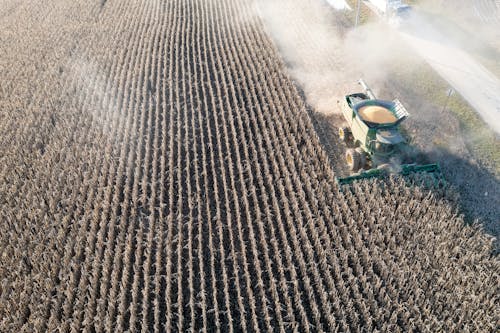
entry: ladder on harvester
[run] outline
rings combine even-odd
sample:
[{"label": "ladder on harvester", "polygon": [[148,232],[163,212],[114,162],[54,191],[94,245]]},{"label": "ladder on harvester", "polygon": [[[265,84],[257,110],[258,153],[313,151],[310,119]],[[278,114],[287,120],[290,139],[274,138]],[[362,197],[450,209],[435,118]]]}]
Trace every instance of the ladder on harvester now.
[{"label": "ladder on harvester", "polygon": [[395,115],[398,120],[400,119],[409,117],[410,114],[409,113],[403,105],[398,99],[393,100],[394,106]]}]

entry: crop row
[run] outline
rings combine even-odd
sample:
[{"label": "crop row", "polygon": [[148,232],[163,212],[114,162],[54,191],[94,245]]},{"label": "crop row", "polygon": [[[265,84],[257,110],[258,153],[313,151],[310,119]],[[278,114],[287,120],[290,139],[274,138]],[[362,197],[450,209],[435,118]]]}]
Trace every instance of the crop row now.
[{"label": "crop row", "polygon": [[[4,221],[0,228],[1,331],[144,331],[360,331],[491,330],[498,315],[498,259],[489,255],[490,245],[478,230],[465,226],[454,210],[449,188],[426,190],[416,178],[410,186],[399,179],[363,182],[347,188],[339,188],[307,113],[303,101],[254,10],[253,4],[243,0],[204,1],[200,0],[75,2],[71,4],[61,0],[46,8],[36,1],[12,14],[30,18],[22,21],[0,17],[1,31],[22,31],[27,21],[39,34],[19,37],[27,52],[40,55],[38,60],[21,53],[17,62],[8,51],[13,66],[1,70],[9,79],[0,88],[9,94],[0,98],[1,171],[0,200]],[[50,40],[58,43],[50,53],[41,46]],[[55,28],[43,21],[43,15],[55,16]],[[69,11],[74,25],[62,25]],[[34,68],[23,66],[25,58],[35,63]]]}]

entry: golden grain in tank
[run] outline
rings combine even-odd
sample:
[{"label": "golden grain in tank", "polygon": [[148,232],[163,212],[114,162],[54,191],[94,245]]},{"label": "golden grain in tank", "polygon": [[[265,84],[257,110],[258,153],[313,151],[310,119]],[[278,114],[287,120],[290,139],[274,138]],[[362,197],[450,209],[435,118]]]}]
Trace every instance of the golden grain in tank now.
[{"label": "golden grain in tank", "polygon": [[388,109],[381,106],[373,105],[369,105],[360,108],[359,113],[363,120],[379,124],[392,123],[397,121],[397,119],[393,113]]}]

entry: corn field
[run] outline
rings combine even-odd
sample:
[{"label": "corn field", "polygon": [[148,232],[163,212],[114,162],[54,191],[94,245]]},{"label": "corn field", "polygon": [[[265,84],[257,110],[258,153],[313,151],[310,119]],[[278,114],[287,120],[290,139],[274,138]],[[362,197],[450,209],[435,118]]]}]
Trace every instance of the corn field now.
[{"label": "corn field", "polygon": [[491,243],[478,228],[465,226],[454,202],[452,189],[442,187],[431,190],[393,178],[382,181],[365,181],[341,190],[335,182],[335,174],[315,132],[302,99],[254,9],[252,0],[28,1],[0,0],[0,332],[123,332],[202,331],[206,332],[275,331],[283,332],[368,331],[494,332],[499,329],[499,259],[491,254]]}]

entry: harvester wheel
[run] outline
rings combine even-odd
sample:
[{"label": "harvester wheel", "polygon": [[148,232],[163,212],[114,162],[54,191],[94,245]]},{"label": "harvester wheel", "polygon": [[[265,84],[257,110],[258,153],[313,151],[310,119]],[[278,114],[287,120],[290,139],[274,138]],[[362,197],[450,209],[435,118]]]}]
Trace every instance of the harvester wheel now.
[{"label": "harvester wheel", "polygon": [[355,149],[357,153],[358,153],[360,158],[359,159],[359,169],[361,169],[365,168],[366,162],[366,155],[363,149],[359,147]]},{"label": "harvester wheel", "polygon": [[354,149],[349,149],[346,151],[345,158],[346,156],[346,161],[351,171],[355,172],[359,170],[360,168],[361,157],[359,153],[359,152]]},{"label": "harvester wheel", "polygon": [[339,127],[338,132],[339,137],[341,141],[346,142],[346,143],[350,141],[350,131],[348,127]]}]

